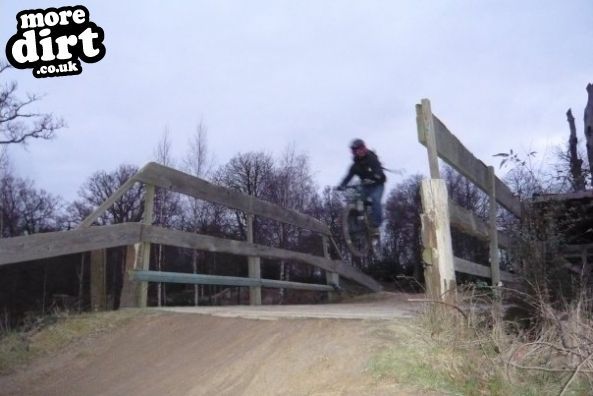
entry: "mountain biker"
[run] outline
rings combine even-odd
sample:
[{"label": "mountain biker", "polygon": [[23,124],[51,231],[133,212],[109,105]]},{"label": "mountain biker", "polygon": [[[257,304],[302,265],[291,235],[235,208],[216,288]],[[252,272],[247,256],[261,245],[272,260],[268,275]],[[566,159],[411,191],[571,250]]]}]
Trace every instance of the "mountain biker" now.
[{"label": "mountain biker", "polygon": [[361,181],[364,195],[372,199],[371,206],[371,233],[375,236],[379,236],[379,230],[382,220],[382,211],[381,200],[386,179],[382,166],[376,154],[372,151],[368,149],[362,139],[354,139],[350,145],[353,155],[353,163],[350,168],[348,173],[336,189],[340,190],[344,190],[347,184],[355,175],[359,177]]}]

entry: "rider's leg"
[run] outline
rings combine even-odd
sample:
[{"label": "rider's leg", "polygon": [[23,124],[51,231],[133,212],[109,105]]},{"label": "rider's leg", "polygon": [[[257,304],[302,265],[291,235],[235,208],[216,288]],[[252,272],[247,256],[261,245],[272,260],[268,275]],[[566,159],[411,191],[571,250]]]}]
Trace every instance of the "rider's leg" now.
[{"label": "rider's leg", "polygon": [[380,185],[365,186],[365,194],[372,199],[371,206],[371,218],[372,226],[376,228],[380,227],[382,220],[382,212],[381,199],[383,194],[384,188],[384,184],[378,184]]}]

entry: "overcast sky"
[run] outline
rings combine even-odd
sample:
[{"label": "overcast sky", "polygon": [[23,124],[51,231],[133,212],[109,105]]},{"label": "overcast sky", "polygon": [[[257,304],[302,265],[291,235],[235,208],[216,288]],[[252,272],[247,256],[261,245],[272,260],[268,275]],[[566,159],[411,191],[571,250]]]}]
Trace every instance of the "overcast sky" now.
[{"label": "overcast sky", "polygon": [[[16,30],[16,15],[20,10],[82,4],[90,10],[90,19],[105,30],[106,56],[96,64],[83,64],[84,71],[78,76],[36,79],[29,70],[11,70],[2,74],[2,80],[17,80],[20,93],[46,94],[36,109],[63,117],[68,125],[51,141],[31,141],[26,150],[13,146],[9,152],[19,175],[36,180],[36,185],[71,201],[84,181],[96,170],[113,170],[122,162],[141,166],[153,158],[154,149],[167,127],[173,141],[173,156],[184,157],[188,141],[201,119],[207,127],[210,150],[221,165],[238,152],[265,151],[276,156],[292,141],[299,151],[307,153],[318,185],[336,185],[350,164],[349,141],[357,136],[367,141],[387,168],[405,169],[407,175],[428,172],[425,150],[417,141],[414,106],[422,98],[430,98],[433,110],[474,154],[492,166],[499,163],[492,155],[513,148],[543,152],[549,145],[562,142],[569,136],[564,112],[572,106],[580,136],[587,83],[593,81],[593,1],[265,1],[81,1],[73,2],[0,0],[0,39],[3,48]],[[390,175],[389,189],[402,177]]]}]

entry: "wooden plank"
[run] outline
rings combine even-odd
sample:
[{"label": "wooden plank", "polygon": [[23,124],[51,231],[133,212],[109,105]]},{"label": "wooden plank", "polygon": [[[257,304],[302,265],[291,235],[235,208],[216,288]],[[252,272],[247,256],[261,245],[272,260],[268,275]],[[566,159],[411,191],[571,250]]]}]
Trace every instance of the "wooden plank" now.
[{"label": "wooden plank", "polygon": [[[437,151],[441,158],[460,173],[474,183],[485,192],[488,192],[489,186],[488,171],[486,165],[472,154],[460,141],[456,136],[452,134],[442,122],[437,117],[433,115],[433,119]],[[521,218],[521,205],[519,199],[513,195],[509,188],[498,178],[496,178],[497,200],[500,204],[516,216]],[[426,146],[428,145],[426,134],[419,134],[418,136],[421,143]]]},{"label": "wooden plank", "polygon": [[422,216],[421,214],[422,227],[423,259],[426,264],[425,271],[426,288],[429,297],[437,300],[454,301],[456,284],[453,259],[449,217],[447,189],[445,181],[440,179],[423,179],[421,185]]},{"label": "wooden plank", "polygon": [[[339,274],[335,272],[325,271],[326,279],[326,283],[336,289],[340,288],[339,287]],[[322,246],[323,250],[324,258],[331,260],[331,257],[329,251],[329,238],[323,234],[321,237]],[[329,292],[328,299],[330,302],[338,300],[338,294],[333,292]]]},{"label": "wooden plank", "polygon": [[110,207],[127,191],[129,190],[136,181],[133,175],[132,177],[128,180],[102,204],[94,211],[82,221],[78,228],[83,228],[88,227]]},{"label": "wooden plank", "polygon": [[238,277],[211,275],[184,273],[153,271],[134,271],[131,276],[137,281],[148,282],[181,283],[186,284],[202,284],[219,285],[241,287],[253,287],[286,288],[303,290],[326,291],[334,290],[328,285],[293,282],[258,278],[260,279]]},{"label": "wooden plank", "polygon": [[536,202],[559,201],[572,200],[589,199],[593,199],[593,190],[589,190],[587,191],[583,191],[567,193],[559,194],[546,194],[535,196],[531,199],[532,202]]},{"label": "wooden plank", "polygon": [[168,245],[172,246],[216,252],[221,252],[239,255],[256,256],[278,259],[293,260],[316,266],[330,272],[335,272],[375,291],[381,290],[380,285],[370,277],[355,269],[351,266],[338,261],[327,260],[326,258],[298,252],[239,241],[219,238],[205,235],[161,228],[157,226],[143,226],[142,237],[143,241]]},{"label": "wooden plank", "polygon": [[[453,201],[449,199],[449,205],[450,221],[451,225],[457,228],[463,232],[476,237],[487,242],[489,239],[489,229],[488,224],[469,210],[458,205]],[[504,232],[498,231],[498,245],[505,248],[510,248],[512,243],[512,238]]]},{"label": "wooden plank", "polygon": [[576,244],[566,245],[562,246],[561,250],[563,254],[563,255],[570,254],[579,255],[579,256],[583,253],[581,252],[586,252],[590,250],[593,250],[593,243],[591,244]]},{"label": "wooden plank", "polygon": [[[248,273],[249,277],[257,279],[261,278],[261,261],[260,257],[248,256]],[[249,288],[249,299],[250,305],[261,305],[261,287],[257,286],[254,286]],[[254,243],[254,228],[253,230],[254,215],[248,213],[247,220],[247,242]]]},{"label": "wooden plank", "polygon": [[[455,271],[459,272],[464,273],[486,278],[491,278],[491,271],[490,267],[472,262],[458,257],[454,257]],[[507,282],[511,282],[516,280],[516,276],[506,271],[500,271],[500,279]]]},{"label": "wooden plank", "polygon": [[440,173],[438,159],[438,155],[435,130],[430,102],[428,99],[421,99],[420,113],[418,123],[419,131],[418,133],[424,137],[428,154],[430,177],[434,179],[440,179]]},{"label": "wooden plank", "polygon": [[135,177],[138,180],[197,198],[216,203],[232,208],[241,210],[247,213],[251,213],[314,231],[326,235],[331,235],[328,226],[322,222],[314,218],[280,206],[221,186],[217,186],[194,176],[151,162],[144,167]]},{"label": "wooden plank", "polygon": [[489,198],[489,257],[490,261],[492,286],[498,286],[500,282],[499,253],[498,246],[497,214],[497,204],[496,200],[497,192],[495,180],[496,178],[493,167],[489,165],[488,170],[490,185],[489,192],[488,190]]},{"label": "wooden plank", "polygon": [[107,304],[106,281],[106,249],[99,249],[91,252],[90,257],[90,295],[91,311],[102,311],[106,310]]},{"label": "wooden plank", "polygon": [[0,239],[0,265],[47,258],[108,248],[133,244],[140,240],[141,225],[137,223],[123,223],[125,224],[110,225],[73,230],[52,232],[9,238]]},{"label": "wooden plank", "polygon": [[374,292],[379,292],[383,290],[383,288],[380,283],[379,283],[371,277],[361,272],[355,268],[351,265],[342,261],[334,260],[333,263],[335,268],[334,272],[344,278],[350,279],[366,287]]}]

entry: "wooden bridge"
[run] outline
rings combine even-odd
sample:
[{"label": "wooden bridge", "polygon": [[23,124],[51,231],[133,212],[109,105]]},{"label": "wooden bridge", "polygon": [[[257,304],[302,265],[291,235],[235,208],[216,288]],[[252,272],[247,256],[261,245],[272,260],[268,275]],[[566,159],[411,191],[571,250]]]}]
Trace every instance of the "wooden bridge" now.
[{"label": "wooden bridge", "polygon": [[[91,252],[91,306],[95,309],[105,309],[105,284],[106,248],[127,247],[125,260],[126,272],[119,306],[145,307],[147,303],[147,282],[165,282],[238,286],[250,287],[250,305],[261,305],[261,287],[323,291],[333,293],[340,283],[339,277],[348,278],[373,291],[381,290],[380,284],[342,260],[332,260],[329,253],[329,244],[333,242],[328,226],[315,218],[227,188],[215,185],[206,181],[171,168],[154,163],[149,163],[127,181],[111,196],[81,223],[79,229],[0,239],[0,265],[5,265],[78,253]],[[155,186],[242,211],[247,215],[247,241],[235,240],[165,228],[153,225],[153,214]],[[158,244],[204,251],[227,253],[248,257],[248,277],[234,277],[214,275],[149,271],[150,244]],[[253,226],[254,215],[299,227],[319,235],[324,255],[318,256],[254,243]],[[291,260],[323,269],[326,274],[326,284],[303,283],[261,278],[260,261],[261,257],[273,259]],[[97,226],[92,224],[135,183],[144,183],[145,187],[143,219],[141,223],[131,223]]]}]

